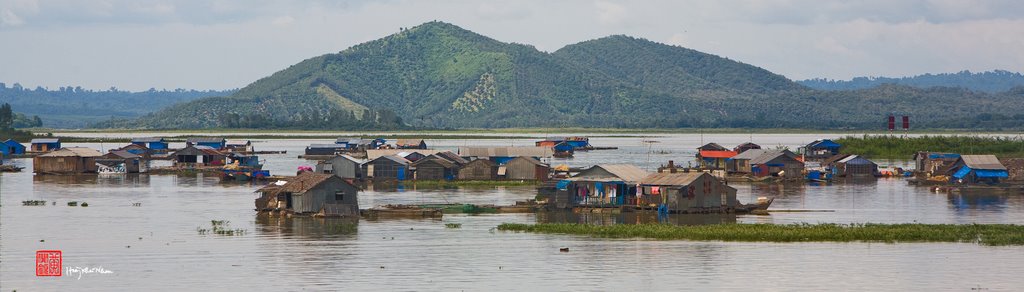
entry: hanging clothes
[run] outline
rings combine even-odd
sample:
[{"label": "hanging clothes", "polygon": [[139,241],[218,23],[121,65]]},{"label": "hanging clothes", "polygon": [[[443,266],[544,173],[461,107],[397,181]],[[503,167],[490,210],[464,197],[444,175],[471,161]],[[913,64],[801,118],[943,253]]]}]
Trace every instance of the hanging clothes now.
[{"label": "hanging clothes", "polygon": [[654,186],[655,187],[651,187],[651,194],[655,195],[659,195],[660,193],[660,187]]},{"label": "hanging clothes", "polygon": [[636,187],[636,191],[635,196],[638,198],[642,196],[642,193],[643,189],[640,184],[637,184]]}]

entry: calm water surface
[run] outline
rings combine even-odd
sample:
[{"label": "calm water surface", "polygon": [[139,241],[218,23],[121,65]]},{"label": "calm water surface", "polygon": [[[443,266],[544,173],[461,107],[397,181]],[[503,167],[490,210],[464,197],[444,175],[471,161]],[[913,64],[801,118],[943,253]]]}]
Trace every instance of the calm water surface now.
[{"label": "calm water surface", "polygon": [[[157,175],[98,177],[35,176],[27,172],[0,174],[0,291],[66,291],[73,290],[172,291],[204,289],[215,291],[290,290],[601,290],[729,290],[742,288],[773,291],[868,290],[1020,291],[1024,284],[1024,249],[1017,247],[989,247],[972,244],[790,243],[747,243],[596,239],[585,237],[500,232],[492,229],[502,222],[586,222],[598,224],[650,222],[656,219],[636,215],[604,216],[557,213],[546,214],[446,215],[443,220],[361,220],[353,226],[351,221],[257,217],[252,209],[257,185],[220,183],[217,177]],[[829,209],[830,213],[778,213],[768,216],[674,216],[668,220],[676,224],[834,222],[1012,223],[1024,225],[1024,198],[1018,195],[962,196],[934,193],[910,186],[898,178],[824,185],[765,185],[735,184],[740,201],[749,202],[760,196],[775,196],[774,209]],[[647,139],[661,141],[647,146],[640,138],[594,137],[592,145],[617,146],[620,150],[579,153],[575,159],[550,161],[555,164],[587,166],[597,163],[630,163],[652,168],[670,159],[684,165],[693,158],[694,148],[702,144],[700,135],[659,135]],[[390,203],[482,203],[507,204],[535,196],[531,186],[448,190],[423,190],[408,188],[400,192],[370,191],[360,194],[361,208]],[[102,267],[114,273],[44,278],[33,276],[35,250],[62,249],[65,267]],[[326,140],[273,140],[256,142],[257,150],[288,150],[288,154],[262,156],[273,173],[286,174],[311,162],[295,158],[305,145]],[[482,140],[427,140],[434,147],[529,145],[532,139],[498,138]],[[767,146],[799,146],[823,135],[753,135],[754,142]],[[210,220],[228,220],[231,228],[246,230],[242,236],[200,235],[196,228],[210,228]],[[749,135],[704,135],[703,140],[732,146],[751,139]],[[58,205],[21,206],[23,200],[45,200]],[[67,201],[88,201],[90,207],[68,207]],[[882,161],[882,165],[906,166],[904,161]],[[446,229],[443,223],[463,223],[460,229]],[[31,160],[8,160],[12,163],[31,167]],[[118,145],[80,144],[99,149]]]}]

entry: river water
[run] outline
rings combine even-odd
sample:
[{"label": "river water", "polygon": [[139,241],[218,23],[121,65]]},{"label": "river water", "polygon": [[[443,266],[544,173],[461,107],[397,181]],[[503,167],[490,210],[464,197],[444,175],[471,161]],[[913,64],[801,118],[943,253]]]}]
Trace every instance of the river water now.
[{"label": "river water", "polygon": [[[28,167],[24,173],[0,173],[0,291],[67,291],[74,290],[127,291],[378,290],[461,290],[546,291],[719,290],[746,289],[777,291],[868,290],[1020,291],[1024,284],[1024,248],[950,243],[752,243],[597,239],[588,237],[504,232],[493,230],[499,223],[586,222],[601,224],[647,222],[655,219],[635,216],[584,216],[564,213],[464,215],[447,215],[441,220],[361,220],[354,225],[350,221],[256,217],[253,207],[255,184],[221,183],[217,177],[160,175],[98,176],[33,176],[29,159],[5,161]],[[1024,198],[1018,195],[962,196],[930,192],[925,188],[908,186],[901,178],[822,185],[758,185],[735,183],[740,201],[749,202],[760,196],[776,197],[772,209],[827,209],[835,212],[775,213],[769,216],[673,216],[668,221],[679,224],[744,223],[849,222],[1000,223],[1024,224]],[[652,169],[671,159],[682,165],[692,160],[696,146],[713,141],[729,147],[751,139],[766,147],[795,147],[830,135],[652,134],[647,137],[592,137],[594,146],[616,146],[620,149],[577,153],[577,158],[550,162],[584,167],[598,163],[630,163]],[[408,187],[400,191],[367,191],[360,194],[361,208],[390,203],[475,203],[508,204],[535,196],[533,187],[493,187],[433,190]],[[287,174],[311,162],[295,158],[307,144],[327,142],[323,140],[255,140],[256,150],[288,150],[288,154],[262,155],[273,174]],[[101,267],[110,272],[56,277],[35,277],[34,263],[36,250],[62,250],[64,267]],[[534,139],[518,138],[426,140],[433,147],[530,145]],[[245,231],[239,235],[200,234],[197,229],[211,229],[211,220],[227,220],[230,228]],[[47,206],[21,206],[24,200],[46,200]],[[880,165],[907,166],[907,161],[880,161]],[[78,144],[99,149],[120,146],[108,144]],[[68,201],[88,202],[89,207],[69,207]],[[462,228],[446,228],[443,223],[462,223]]]}]

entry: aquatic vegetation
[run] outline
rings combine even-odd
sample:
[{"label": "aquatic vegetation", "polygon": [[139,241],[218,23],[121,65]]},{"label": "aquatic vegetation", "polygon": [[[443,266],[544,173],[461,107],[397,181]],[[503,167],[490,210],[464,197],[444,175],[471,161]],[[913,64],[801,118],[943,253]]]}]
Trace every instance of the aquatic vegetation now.
[{"label": "aquatic vegetation", "polygon": [[84,202],[83,202],[79,205],[82,207],[88,207],[89,205],[88,203]]},{"label": "aquatic vegetation", "polygon": [[22,201],[23,206],[44,206],[46,205],[46,201],[44,200],[25,200],[27,201]]},{"label": "aquatic vegetation", "polygon": [[462,224],[460,223],[445,223],[445,227],[448,228],[453,228],[453,229],[457,228],[461,228]]},{"label": "aquatic vegetation", "polygon": [[324,229],[326,233],[331,234],[351,234],[357,232],[357,224],[353,223],[338,223],[334,224],[330,224],[326,225]]},{"label": "aquatic vegetation", "polygon": [[68,204],[66,205],[71,206],[78,206],[78,202],[76,201],[71,201],[66,203]]},{"label": "aquatic vegetation", "polygon": [[860,137],[850,136],[834,140],[842,146],[841,151],[845,153],[856,154],[878,159],[910,159],[916,152],[921,151],[943,152],[965,154],[992,154],[1001,157],[1024,157],[1024,139],[1011,137],[969,136],[931,136],[907,137],[891,135],[864,135]]},{"label": "aquatic vegetation", "polygon": [[230,221],[222,220],[211,220],[211,228],[207,229],[199,227],[196,229],[198,234],[201,235],[212,234],[229,236],[244,235],[248,231],[244,229],[233,229],[229,226]]},{"label": "aquatic vegetation", "polygon": [[889,243],[912,242],[951,242],[974,243],[993,246],[1010,245],[1024,245],[1024,225],[996,224],[876,224],[872,223],[856,224],[787,224],[783,225],[771,224],[724,224],[681,226],[665,224],[614,225],[564,224],[559,223],[525,224],[504,223],[498,226],[498,230],[509,231],[555,234],[585,235],[606,238],[647,238],[665,240],[732,241],[763,242],[884,242]]}]

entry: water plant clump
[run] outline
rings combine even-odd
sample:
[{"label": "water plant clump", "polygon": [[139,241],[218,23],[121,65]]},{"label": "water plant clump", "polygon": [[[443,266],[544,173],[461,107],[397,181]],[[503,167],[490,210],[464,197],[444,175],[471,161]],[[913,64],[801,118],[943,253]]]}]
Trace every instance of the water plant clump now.
[{"label": "water plant clump", "polygon": [[241,236],[248,232],[244,229],[233,229],[229,226],[230,221],[224,220],[211,220],[211,228],[207,229],[199,227],[196,229],[198,234],[201,235],[212,234],[228,236]]},{"label": "water plant clump", "polygon": [[66,203],[68,204],[66,205],[71,206],[78,206],[78,202],[76,201],[71,201]]},{"label": "water plant clump", "polygon": [[462,224],[460,223],[445,223],[445,227],[448,228],[461,228]]},{"label": "water plant clump", "polygon": [[331,234],[351,234],[357,232],[357,224],[351,223],[338,223],[332,224],[325,225],[325,229],[326,233]]},{"label": "water plant clump", "polygon": [[83,202],[79,205],[82,207],[87,207],[90,205],[86,202]]},{"label": "water plant clump", "polygon": [[46,205],[46,201],[44,200],[25,200],[27,201],[22,201],[23,206],[44,206]]},{"label": "water plant clump", "polygon": [[876,242],[896,243],[905,242],[951,242],[974,243],[993,246],[1012,245],[1024,245],[1024,225],[996,224],[876,224],[872,223],[856,224],[810,224],[806,223],[790,224],[725,224],[682,226],[665,224],[615,225],[566,224],[558,223],[524,224],[505,223],[498,226],[498,230],[508,231],[559,234],[584,235],[607,238],[647,238],[665,240],[732,241],[763,242]]}]

